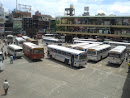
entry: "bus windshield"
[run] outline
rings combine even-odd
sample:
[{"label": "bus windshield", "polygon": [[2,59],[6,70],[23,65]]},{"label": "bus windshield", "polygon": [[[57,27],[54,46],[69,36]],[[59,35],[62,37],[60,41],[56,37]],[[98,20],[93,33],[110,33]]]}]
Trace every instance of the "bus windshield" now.
[{"label": "bus windshield", "polygon": [[120,56],[120,54],[110,53],[109,52],[109,57],[114,57],[119,58]]},{"label": "bus windshield", "polygon": [[43,52],[43,49],[35,49],[34,52],[34,54],[38,54]]},{"label": "bus windshield", "polygon": [[87,54],[96,55],[96,51],[88,51]]},{"label": "bus windshield", "polygon": [[87,56],[86,53],[82,53],[79,58],[80,59],[86,59]]},{"label": "bus windshield", "polygon": [[19,44],[23,44],[23,41],[22,41],[20,42],[19,43]]},{"label": "bus windshield", "polygon": [[22,49],[17,49],[19,50],[15,50],[15,52],[22,52]]}]

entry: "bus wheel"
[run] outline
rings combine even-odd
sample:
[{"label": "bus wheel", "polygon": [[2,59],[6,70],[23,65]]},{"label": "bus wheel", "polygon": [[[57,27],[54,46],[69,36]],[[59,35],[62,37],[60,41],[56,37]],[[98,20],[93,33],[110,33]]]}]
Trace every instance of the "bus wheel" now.
[{"label": "bus wheel", "polygon": [[51,60],[52,59],[52,55],[50,55]]},{"label": "bus wheel", "polygon": [[64,61],[66,65],[68,64],[67,59],[64,60],[66,61]]}]

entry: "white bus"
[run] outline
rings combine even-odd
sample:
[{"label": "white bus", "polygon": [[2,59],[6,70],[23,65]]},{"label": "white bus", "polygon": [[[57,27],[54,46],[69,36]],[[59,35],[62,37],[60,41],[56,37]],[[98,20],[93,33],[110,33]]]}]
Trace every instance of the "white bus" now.
[{"label": "white bus", "polygon": [[96,39],[89,38],[87,39],[83,39],[77,38],[73,38],[73,40],[86,41],[91,41],[96,42],[98,40]]},{"label": "white bus", "polygon": [[43,44],[46,45],[53,44],[58,45],[62,45],[62,41],[59,39],[48,37],[47,38],[43,38]]},{"label": "white bus", "polygon": [[22,36],[22,37],[26,42],[29,37],[27,36],[26,36]]},{"label": "white bus", "polygon": [[101,44],[86,44],[88,45],[77,46],[75,49],[87,52],[88,49],[96,46],[99,46]]},{"label": "white bus", "polygon": [[130,52],[130,43],[121,42],[111,41],[104,41],[104,44],[108,44],[111,45],[111,48],[115,48],[117,46],[126,46],[126,50]]},{"label": "white bus", "polygon": [[16,37],[15,42],[16,45],[23,47],[23,43],[26,41],[21,37]]},{"label": "white bus", "polygon": [[8,54],[14,56],[14,53],[16,53],[16,57],[22,57],[23,55],[23,48],[19,46],[12,44],[7,46],[9,47],[7,48]]},{"label": "white bus", "polygon": [[55,38],[59,35],[57,34],[45,34],[41,37],[46,38],[47,37],[51,37]]},{"label": "white bus", "polygon": [[87,56],[85,52],[83,51],[73,49],[61,46],[55,45],[48,45],[48,49],[47,53],[48,51],[48,56],[51,58],[53,58],[60,61],[64,62],[65,64],[69,64],[73,66],[79,67],[83,66],[81,67],[85,67],[85,66],[87,63]]},{"label": "white bus", "polygon": [[13,35],[7,35],[7,42],[9,43],[13,43]]},{"label": "white bus", "polygon": [[124,61],[125,57],[126,50],[126,46],[118,46],[114,48],[109,51],[108,59],[108,63],[119,64],[120,64]]},{"label": "white bus", "polygon": [[4,69],[4,63],[3,60],[4,62],[4,57],[2,52],[0,52],[0,71],[3,71]]},{"label": "white bus", "polygon": [[66,45],[65,47],[71,48],[74,49],[79,46],[86,45],[90,44],[88,43],[78,43],[76,44]]},{"label": "white bus", "polygon": [[99,42],[89,41],[84,41],[76,40],[72,43],[83,43],[96,44],[101,44],[99,45],[103,44],[103,42]]},{"label": "white bus", "polygon": [[111,48],[111,46],[109,45],[104,45],[106,44],[102,45],[101,45],[93,47],[88,49],[87,54],[87,59],[90,60],[97,61],[101,60],[101,59],[106,57],[107,56],[109,51]]}]

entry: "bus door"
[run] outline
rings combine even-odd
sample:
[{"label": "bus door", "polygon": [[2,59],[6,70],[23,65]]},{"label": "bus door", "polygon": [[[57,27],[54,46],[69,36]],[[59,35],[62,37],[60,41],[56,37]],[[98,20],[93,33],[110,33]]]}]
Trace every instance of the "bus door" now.
[{"label": "bus door", "polygon": [[75,55],[71,54],[71,64],[73,67],[74,63],[74,56]]}]

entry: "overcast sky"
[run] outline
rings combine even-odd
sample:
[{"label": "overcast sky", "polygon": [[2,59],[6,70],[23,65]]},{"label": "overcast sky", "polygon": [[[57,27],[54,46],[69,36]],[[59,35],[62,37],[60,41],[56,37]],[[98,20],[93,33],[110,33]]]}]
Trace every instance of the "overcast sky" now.
[{"label": "overcast sky", "polygon": [[[98,13],[105,13],[107,15],[111,14],[118,15],[129,15],[130,17],[130,0],[17,0],[18,4],[30,5],[32,6],[31,9],[33,15],[34,13],[34,12],[38,10],[39,11],[43,14],[48,14],[54,17],[57,16],[63,16],[64,14],[64,10],[65,8],[69,8],[71,3],[72,5],[73,3],[73,5],[75,9],[75,16],[77,16],[82,15],[84,11],[84,7],[87,6],[89,6],[89,9],[90,15],[94,15]],[[16,0],[0,0],[0,1],[3,5],[4,9],[5,7],[5,11],[6,11],[10,10],[11,12],[15,7],[16,9]]]}]

